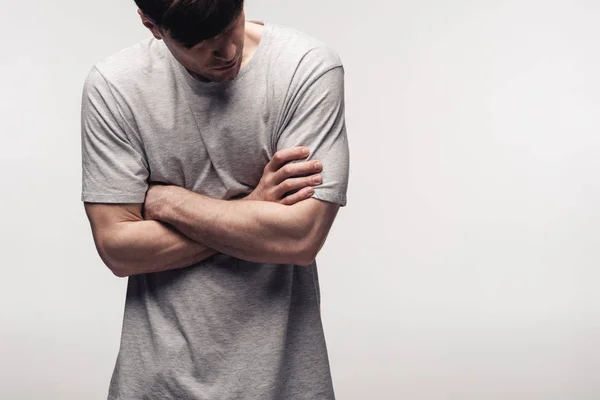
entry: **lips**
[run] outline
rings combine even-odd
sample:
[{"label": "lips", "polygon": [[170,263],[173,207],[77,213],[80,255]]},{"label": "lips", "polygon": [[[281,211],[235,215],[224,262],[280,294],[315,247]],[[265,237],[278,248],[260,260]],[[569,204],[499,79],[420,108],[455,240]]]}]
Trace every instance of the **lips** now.
[{"label": "lips", "polygon": [[235,60],[229,64],[222,66],[214,67],[214,69],[223,70],[228,69],[232,67],[236,64],[236,62]]}]

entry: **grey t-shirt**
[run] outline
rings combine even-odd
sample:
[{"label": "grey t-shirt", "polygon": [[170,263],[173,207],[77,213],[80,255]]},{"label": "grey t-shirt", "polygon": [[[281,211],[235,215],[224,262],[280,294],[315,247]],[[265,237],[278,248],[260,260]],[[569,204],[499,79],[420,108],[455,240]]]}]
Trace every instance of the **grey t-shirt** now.
[{"label": "grey t-shirt", "polygon": [[[229,83],[201,82],[193,78],[173,57],[163,42],[150,37],[96,64],[85,81],[82,105],[82,201],[108,203],[143,203],[149,181],[163,182],[226,201],[250,193],[258,184],[264,168],[277,150],[306,144],[311,150],[309,158],[323,161],[323,184],[315,188],[314,198],[345,206],[349,172],[349,151],[344,118],[343,66],[337,54],[326,44],[292,28],[266,23],[257,51],[235,80]],[[335,399],[320,311],[320,292],[316,261],[309,266],[254,263],[219,253],[188,268],[129,277],[120,347],[107,398],[123,400],[144,399]]]}]

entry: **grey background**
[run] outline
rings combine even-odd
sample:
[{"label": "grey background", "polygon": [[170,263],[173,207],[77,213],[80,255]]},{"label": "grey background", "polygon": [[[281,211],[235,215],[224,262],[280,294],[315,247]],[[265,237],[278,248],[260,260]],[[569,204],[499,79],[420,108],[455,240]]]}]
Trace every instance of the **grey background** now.
[{"label": "grey background", "polygon": [[[321,277],[323,318],[338,399],[600,399],[600,176],[600,81],[599,3],[594,1],[300,1],[247,0],[247,17],[293,26],[329,43],[340,53],[346,69],[346,114],[351,153],[351,169],[348,206],[342,210],[318,259]],[[118,348],[126,281],[113,276],[98,258],[80,198],[80,97],[83,80],[95,62],[149,35],[138,20],[132,0],[0,1],[0,88],[1,253],[0,308],[0,399],[104,399]]]}]

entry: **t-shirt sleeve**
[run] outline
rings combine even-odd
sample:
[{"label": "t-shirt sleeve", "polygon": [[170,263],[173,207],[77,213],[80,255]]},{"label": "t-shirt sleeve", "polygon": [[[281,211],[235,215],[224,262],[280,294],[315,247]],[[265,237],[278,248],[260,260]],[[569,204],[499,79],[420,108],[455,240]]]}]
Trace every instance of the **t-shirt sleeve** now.
[{"label": "t-shirt sleeve", "polygon": [[290,107],[290,117],[278,136],[276,147],[277,151],[288,148],[299,146],[307,146],[311,152],[307,160],[298,160],[292,162],[302,162],[310,160],[318,160],[322,162],[322,184],[314,186],[315,191],[312,197],[318,199],[339,204],[343,207],[347,202],[347,192],[349,176],[349,150],[344,111],[344,73],[343,66],[339,65],[328,70],[312,81],[308,83],[296,93]]},{"label": "t-shirt sleeve", "polygon": [[81,200],[85,202],[120,203],[143,203],[148,186],[147,180],[149,175],[148,165],[139,148],[133,145],[128,136],[128,130],[132,129],[126,124],[114,95],[113,90],[101,73],[93,67],[84,84],[81,111],[82,188]]}]

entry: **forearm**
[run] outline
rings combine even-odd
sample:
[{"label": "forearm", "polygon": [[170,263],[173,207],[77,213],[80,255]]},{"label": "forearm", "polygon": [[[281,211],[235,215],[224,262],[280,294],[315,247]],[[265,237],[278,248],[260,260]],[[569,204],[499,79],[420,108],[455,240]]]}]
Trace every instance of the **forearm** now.
[{"label": "forearm", "polygon": [[[164,271],[183,268],[194,265],[210,257],[219,252],[203,244],[190,239],[172,227],[159,221],[143,219],[134,215],[130,220],[121,222],[113,229],[104,233],[99,232],[100,239],[96,242],[100,257],[115,275],[122,277],[139,274]],[[240,202],[253,197],[246,196],[242,198],[228,200],[232,202]]]},{"label": "forearm", "polygon": [[247,200],[243,201],[224,201],[201,195],[176,186],[170,186],[165,197],[165,203],[155,218],[171,225],[177,230],[189,238],[221,252],[238,258],[254,262],[288,264],[301,264],[305,253],[306,223],[295,219],[288,206],[272,202]]},{"label": "forearm", "polygon": [[177,269],[188,267],[206,259],[218,252],[203,244],[195,242],[174,229],[158,221],[146,220],[119,223],[117,228],[113,229],[102,250],[103,259],[115,275],[122,277],[139,274],[157,272]]}]

